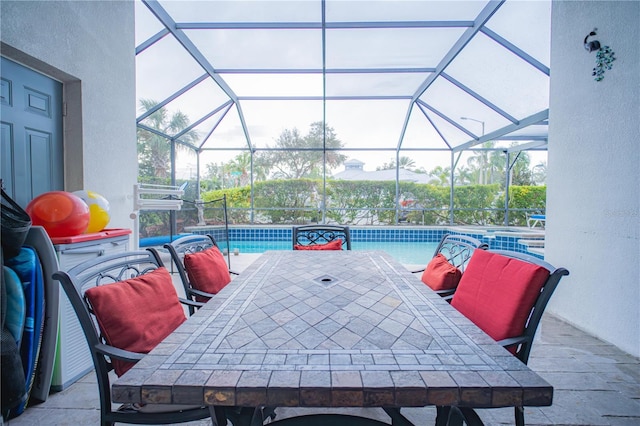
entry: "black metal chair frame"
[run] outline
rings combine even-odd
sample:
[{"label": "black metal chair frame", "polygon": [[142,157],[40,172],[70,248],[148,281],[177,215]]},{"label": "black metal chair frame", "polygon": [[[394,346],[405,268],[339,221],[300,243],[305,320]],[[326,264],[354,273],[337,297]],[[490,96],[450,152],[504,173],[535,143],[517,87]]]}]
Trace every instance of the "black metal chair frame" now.
[{"label": "black metal chair frame", "polygon": [[[102,425],[111,425],[117,422],[139,424],[161,424],[178,423],[215,417],[219,424],[226,424],[225,410],[205,406],[172,412],[154,413],[139,412],[134,410],[112,411],[111,390],[109,372],[113,369],[111,358],[132,362],[136,362],[143,358],[144,354],[132,352],[108,345],[98,326],[90,305],[84,298],[84,291],[91,287],[120,281],[138,276],[164,266],[157,252],[151,248],[144,251],[124,252],[96,258],[82,263],[66,271],[56,271],[52,277],[60,282],[78,318],[89,347],[95,369],[99,391]],[[180,303],[202,305],[181,298]]]},{"label": "black metal chair frame", "polygon": [[[541,266],[548,270],[550,274],[532,308],[523,334],[519,336],[506,339],[496,342],[506,348],[516,347],[515,357],[525,364],[528,362],[535,335],[545,309],[561,278],[570,273],[566,268],[557,268],[542,259],[526,254],[512,251],[500,250],[490,250],[490,252],[517,259],[533,264]],[[468,407],[438,407],[436,425],[460,425],[464,422],[468,425],[483,425],[481,419],[473,409]],[[524,426],[524,406],[514,406],[515,424],[518,426]]]},{"label": "black metal chair frame", "polygon": [[[195,301],[196,296],[208,298],[214,297],[213,294],[198,290],[192,286],[184,265],[184,258],[185,254],[196,253],[214,247],[219,248],[218,244],[213,236],[208,234],[204,235],[192,235],[181,237],[170,243],[164,245],[164,248],[168,250],[173,264],[174,264],[179,275],[185,291],[185,295],[188,300]],[[190,314],[193,314],[196,309],[194,306],[189,306]],[[230,270],[230,274],[238,275],[238,273]]]},{"label": "black metal chair frame", "polygon": [[351,250],[351,241],[350,230],[348,226],[316,224],[312,225],[294,226],[292,230],[292,242],[293,246],[298,245],[312,245],[325,244],[333,241],[337,239],[342,239],[342,249]]},{"label": "black metal chair frame", "polygon": [[[489,246],[477,239],[466,235],[445,234],[436,248],[433,255],[434,258],[437,254],[442,254],[450,263],[463,273],[469,260],[476,249],[487,250]],[[455,289],[449,290],[437,290],[436,293],[443,297],[449,296],[454,293]],[[420,273],[424,272],[425,268],[411,271],[413,273]]]}]

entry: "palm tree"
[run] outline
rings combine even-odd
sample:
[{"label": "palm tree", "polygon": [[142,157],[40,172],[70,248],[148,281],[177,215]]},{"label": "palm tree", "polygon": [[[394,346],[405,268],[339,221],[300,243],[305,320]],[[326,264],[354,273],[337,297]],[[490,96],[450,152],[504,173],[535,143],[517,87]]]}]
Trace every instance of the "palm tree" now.
[{"label": "palm tree", "polygon": [[521,152],[517,160],[510,171],[511,174],[510,179],[511,184],[516,185],[535,185],[533,171],[530,167],[530,156],[525,152]]},{"label": "palm tree", "polygon": [[491,151],[488,156],[487,169],[487,174],[488,174],[486,182],[488,184],[499,183],[503,184],[504,180],[506,164],[506,154],[502,151]]},{"label": "palm tree", "polygon": [[[412,170],[415,166],[415,161],[409,157],[405,156],[401,156],[399,159],[399,168],[408,170]],[[376,170],[388,170],[396,168],[396,163],[394,159],[391,159],[389,163],[385,163],[381,166],[377,167]]]},{"label": "palm tree", "polygon": [[472,183],[477,180],[477,176],[476,172],[465,166],[462,166],[457,169],[457,173],[455,174],[455,178],[454,182],[459,185],[468,185]]},{"label": "palm tree", "polygon": [[[167,178],[171,170],[171,144],[176,142],[171,140],[171,135],[175,135],[189,126],[190,121],[187,115],[179,111],[170,115],[166,108],[162,107],[153,113],[142,122],[147,126],[166,136],[140,128],[137,131],[139,174],[143,176],[149,176]],[[199,138],[198,132],[192,130],[179,137],[180,143],[176,143],[176,149],[191,150]],[[140,104],[143,111],[147,111],[157,106],[157,101],[146,99],[141,99]]]},{"label": "palm tree", "polygon": [[[479,151],[477,154],[472,156],[467,159],[467,164],[470,169],[472,174],[476,176],[477,184],[483,185],[487,183],[486,174],[486,170],[488,162],[488,156],[487,151]],[[489,142],[486,143],[489,144]]]},{"label": "palm tree", "polygon": [[[506,162],[506,158],[503,151],[495,151],[481,150],[475,155],[468,158],[467,164],[470,168],[471,172],[476,178],[476,183],[481,184],[504,183],[504,174]],[[481,148],[489,149],[495,147],[495,142],[490,141],[483,144]]]},{"label": "palm tree", "polygon": [[415,167],[415,161],[409,157],[405,156],[401,156],[399,159],[399,168],[410,170]]},{"label": "palm tree", "polygon": [[442,166],[436,166],[429,174],[434,178],[429,182],[435,185],[444,186],[448,186],[450,177],[450,167],[443,168]]},{"label": "palm tree", "polygon": [[226,165],[228,171],[235,180],[236,182],[236,186],[243,186],[249,184],[249,174],[251,167],[251,154],[248,152],[242,152],[235,157]]}]

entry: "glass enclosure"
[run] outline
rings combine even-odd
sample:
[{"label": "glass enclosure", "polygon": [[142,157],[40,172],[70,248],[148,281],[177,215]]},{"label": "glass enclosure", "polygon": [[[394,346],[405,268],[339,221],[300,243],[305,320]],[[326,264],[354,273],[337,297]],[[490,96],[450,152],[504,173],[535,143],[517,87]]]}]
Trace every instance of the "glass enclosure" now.
[{"label": "glass enclosure", "polygon": [[[194,201],[208,202],[226,196],[232,223],[288,224],[318,221],[370,225],[402,224],[439,225],[460,223],[478,225],[525,225],[528,213],[544,213],[549,81],[550,1],[351,1],[339,0],[251,1],[136,1],[136,54],[140,182],[180,185],[189,182],[177,226],[199,223]],[[205,209],[205,222],[216,223],[218,206]]]}]

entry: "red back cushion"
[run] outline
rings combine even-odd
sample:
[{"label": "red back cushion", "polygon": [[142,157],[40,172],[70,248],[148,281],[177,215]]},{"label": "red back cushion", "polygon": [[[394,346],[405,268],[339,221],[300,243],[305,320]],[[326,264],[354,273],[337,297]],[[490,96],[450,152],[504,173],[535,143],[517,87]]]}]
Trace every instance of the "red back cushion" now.
[{"label": "red back cushion", "polygon": [[[139,353],[148,353],[159,343],[186,320],[184,311],[180,303],[169,272],[163,266],[155,270],[135,278],[111,284],[106,284],[88,289],[85,294],[94,310],[99,326],[108,344],[115,347]],[[119,376],[123,374],[135,364],[113,359],[114,372]]]},{"label": "red back cushion", "polygon": [[442,290],[447,290],[456,288],[462,276],[462,272],[457,268],[448,262],[447,258],[439,252],[429,263],[423,272],[421,280],[427,285],[435,291]]},{"label": "red back cushion", "polygon": [[[225,260],[219,249],[215,247],[212,247],[199,252],[184,255],[184,265],[193,288],[212,294],[216,294],[226,286],[232,280]],[[206,302],[209,299],[197,296],[196,301]]]},{"label": "red back cushion", "polygon": [[468,264],[451,302],[454,307],[477,325],[496,341],[511,337],[515,337],[522,334],[531,310],[541,290],[549,275],[549,271],[543,267],[483,250],[475,250]]},{"label": "red back cushion", "polygon": [[300,245],[298,244],[294,245],[294,250],[342,250],[342,243],[343,243],[341,239],[337,239],[325,244],[305,245]]}]

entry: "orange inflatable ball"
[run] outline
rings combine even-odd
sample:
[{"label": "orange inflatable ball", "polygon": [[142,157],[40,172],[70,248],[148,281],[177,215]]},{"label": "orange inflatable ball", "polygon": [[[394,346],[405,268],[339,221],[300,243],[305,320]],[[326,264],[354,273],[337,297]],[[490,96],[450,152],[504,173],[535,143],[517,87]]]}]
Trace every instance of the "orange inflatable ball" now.
[{"label": "orange inflatable ball", "polygon": [[43,226],[50,238],[73,236],[84,233],[88,226],[90,218],[89,206],[79,197],[69,192],[61,191],[51,191],[40,195],[36,197],[27,205],[26,210],[32,220],[32,224],[38,226]]},{"label": "orange inflatable ball", "polygon": [[73,194],[79,197],[89,206],[90,216],[89,223],[85,233],[95,233],[101,231],[106,227],[110,220],[110,204],[103,196],[95,192],[87,190],[83,190],[79,191],[74,191]]}]

